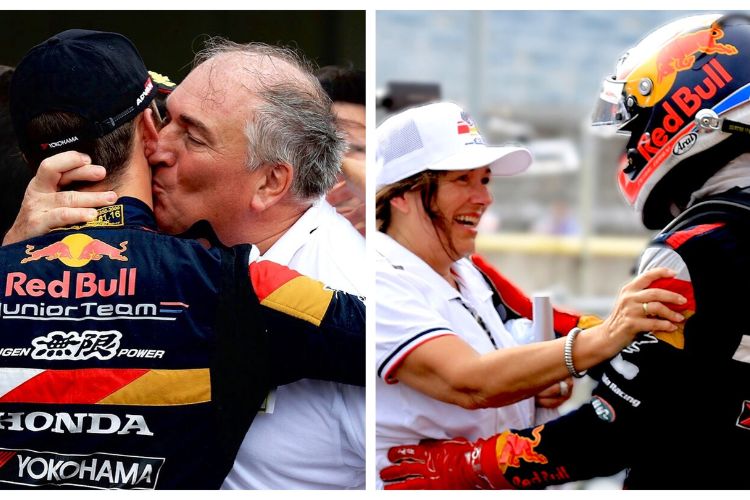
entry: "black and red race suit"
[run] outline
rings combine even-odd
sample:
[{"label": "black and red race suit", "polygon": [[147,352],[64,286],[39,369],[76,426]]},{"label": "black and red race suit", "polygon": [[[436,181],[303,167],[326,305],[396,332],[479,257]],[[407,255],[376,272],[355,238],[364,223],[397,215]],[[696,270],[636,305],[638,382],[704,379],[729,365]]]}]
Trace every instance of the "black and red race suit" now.
[{"label": "black and red race suit", "polygon": [[690,208],[654,239],[640,261],[640,272],[658,266],[670,267],[678,273],[673,279],[656,281],[652,286],[676,290],[689,300],[678,309],[688,318],[677,333],[655,332],[642,334],[616,357],[588,372],[599,382],[590,401],[577,410],[537,428],[507,433],[502,442],[509,443],[504,457],[497,451],[501,470],[511,485],[520,488],[533,488],[628,471],[624,487],[634,489],[750,489],[750,456],[744,454],[750,447],[750,324],[747,285],[750,281],[750,192],[737,189],[705,200]]}]

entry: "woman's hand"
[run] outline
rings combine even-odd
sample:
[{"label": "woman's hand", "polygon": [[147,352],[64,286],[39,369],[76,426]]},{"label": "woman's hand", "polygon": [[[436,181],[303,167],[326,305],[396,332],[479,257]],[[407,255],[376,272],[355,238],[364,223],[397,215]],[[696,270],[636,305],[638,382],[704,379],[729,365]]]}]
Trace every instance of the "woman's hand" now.
[{"label": "woman's hand", "polygon": [[87,155],[72,151],[66,151],[43,160],[36,174],[27,187],[19,213],[13,225],[3,238],[3,246],[47,233],[51,229],[77,223],[84,223],[96,219],[97,215],[95,208],[110,205],[116,201],[117,197],[113,191],[95,192],[59,191],[65,186],[77,181],[100,181],[106,176],[105,167],[91,164],[91,160]]},{"label": "woman's hand", "polygon": [[685,318],[679,313],[669,308],[666,304],[683,305],[688,300],[683,296],[675,292],[659,288],[647,288],[656,280],[666,278],[672,278],[676,275],[673,270],[665,268],[654,268],[640,275],[624,286],[620,292],[611,314],[597,328],[601,328],[610,342],[612,356],[631,343],[636,335],[641,332],[658,331],[672,332],[677,329],[676,323],[682,322]]},{"label": "woman's hand", "polygon": [[566,379],[552,385],[540,392],[535,397],[535,403],[537,407],[553,409],[558,407],[561,405],[571,397],[574,383],[572,377],[565,378]]}]

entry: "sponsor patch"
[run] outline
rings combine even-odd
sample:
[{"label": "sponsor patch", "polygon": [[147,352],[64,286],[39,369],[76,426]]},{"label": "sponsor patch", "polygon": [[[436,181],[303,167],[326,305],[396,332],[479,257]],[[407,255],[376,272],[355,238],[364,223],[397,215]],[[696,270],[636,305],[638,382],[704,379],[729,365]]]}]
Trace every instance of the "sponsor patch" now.
[{"label": "sponsor patch", "polygon": [[640,407],[641,401],[624,392],[617,384],[610,380],[606,373],[602,375],[601,382],[616,395],[624,400],[634,407]]},{"label": "sponsor patch", "polygon": [[31,352],[31,348],[25,347],[27,348],[11,347],[7,347],[3,348],[0,348],[0,357],[25,357],[29,356]]},{"label": "sponsor patch", "polygon": [[32,353],[32,359],[81,361],[93,358],[108,360],[115,356],[120,345],[121,333],[115,330],[102,331],[86,330],[80,333],[75,331],[68,332],[54,331],[43,337],[38,337],[31,341],[35,349]]},{"label": "sponsor patch", "polygon": [[571,477],[564,466],[557,466],[556,468],[549,470],[544,470],[534,471],[531,475],[524,477],[514,476],[511,481],[514,486],[518,488],[528,488],[532,486],[544,486],[551,483],[555,484],[557,483],[570,481]]},{"label": "sponsor patch", "polygon": [[134,296],[137,276],[137,268],[120,268],[116,278],[106,278],[91,272],[71,273],[71,271],[63,271],[61,279],[46,281],[40,278],[34,278],[23,272],[11,272],[7,274],[6,279],[4,297],[34,297],[71,298],[107,297],[114,296]]},{"label": "sponsor patch", "polygon": [[151,77],[148,77],[144,85],[144,90],[137,99],[136,102],[136,106],[140,105],[153,88],[153,83],[151,79]]},{"label": "sponsor patch", "polygon": [[165,462],[165,458],[160,458],[99,453],[93,453],[88,455],[68,454],[22,449],[0,449],[0,482],[11,484],[37,487],[42,486],[72,486],[99,489],[154,489],[157,484],[160,470]]},{"label": "sponsor patch", "polygon": [[512,467],[516,468],[521,467],[521,461],[528,463],[548,464],[548,460],[546,456],[536,451],[535,449],[541,441],[541,435],[544,425],[540,425],[532,430],[533,438],[526,437],[510,431],[503,432],[497,439],[496,449],[499,450],[497,459],[501,472],[505,473],[508,467]]},{"label": "sponsor patch", "polygon": [[98,413],[67,413],[63,412],[49,413],[40,411],[30,412],[0,412],[0,430],[22,432],[51,432],[57,434],[116,434],[120,435],[135,434],[145,436],[153,436],[146,422],[145,418],[141,415],[127,414],[122,417],[114,414]]},{"label": "sponsor patch", "polygon": [[65,236],[62,240],[37,249],[35,245],[26,245],[26,256],[20,262],[24,264],[42,259],[49,261],[58,260],[69,267],[81,267],[93,260],[97,261],[105,257],[111,260],[122,261],[127,261],[128,257],[124,255],[127,250],[128,241],[123,241],[116,247],[83,233],[77,233]]},{"label": "sponsor patch", "polygon": [[[78,305],[63,305],[39,303],[17,303],[12,302],[0,302],[0,319],[31,320],[46,321],[51,319],[63,321],[73,321],[77,322],[82,320],[109,321],[116,319],[170,321],[175,321],[190,305],[180,302],[140,303],[135,304],[123,303],[116,303],[82,302]],[[64,288],[59,287],[53,290],[63,293]]]},{"label": "sponsor patch", "polygon": [[105,227],[120,227],[124,226],[124,209],[122,204],[97,209],[97,219],[84,224],[67,226],[65,227],[52,229],[52,231],[69,230],[76,230],[84,228]]},{"label": "sponsor patch", "polygon": [[469,114],[465,112],[461,112],[461,119],[457,123],[457,131],[459,135],[467,135],[464,139],[466,145],[473,144],[484,144],[483,138],[481,136],[475,123]]},{"label": "sponsor patch", "polygon": [[72,136],[58,141],[47,143],[43,143],[39,144],[41,150],[44,151],[48,149],[53,149],[61,147],[75,142],[80,139],[76,136]]},{"label": "sponsor patch", "polygon": [[723,29],[714,26],[681,35],[668,42],[660,51],[657,57],[657,84],[669,77],[673,80],[677,72],[688,70],[692,68],[696,61],[696,57],[699,53],[733,55],[738,54],[738,49],[733,45],[718,42],[716,41],[724,37]]},{"label": "sponsor patch", "polygon": [[682,137],[674,143],[673,152],[674,156],[679,156],[689,151],[697,141],[698,136],[696,132],[691,132]]},{"label": "sponsor patch", "polygon": [[590,402],[598,418],[608,423],[611,423],[615,421],[615,412],[611,405],[606,401],[602,398],[598,396],[594,396]]}]

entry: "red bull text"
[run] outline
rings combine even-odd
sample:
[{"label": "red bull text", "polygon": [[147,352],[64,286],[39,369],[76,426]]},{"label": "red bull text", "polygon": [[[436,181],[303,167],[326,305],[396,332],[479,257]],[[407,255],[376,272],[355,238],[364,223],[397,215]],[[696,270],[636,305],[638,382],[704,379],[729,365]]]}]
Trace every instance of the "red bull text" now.
[{"label": "red bull text", "polygon": [[[724,67],[714,58],[700,69],[707,74],[702,83],[691,88],[684,86],[677,89],[670,98],[662,103],[665,114],[661,126],[654,128],[652,132],[643,134],[638,142],[637,150],[646,161],[651,161],[660,150],[685,124],[701,107],[704,100],[710,99],[715,96],[718,90],[722,88],[733,79]],[[672,151],[665,148],[665,155]],[[660,158],[660,163],[666,158]]]},{"label": "red bull text", "polygon": [[12,272],[7,275],[5,287],[5,297],[19,296],[63,298],[77,298],[123,296],[134,296],[136,288],[137,268],[124,268],[119,270],[117,278],[102,278],[91,272],[74,273],[70,271],[63,271],[62,276],[59,280],[52,280],[48,282],[39,278],[30,279],[25,272]]}]

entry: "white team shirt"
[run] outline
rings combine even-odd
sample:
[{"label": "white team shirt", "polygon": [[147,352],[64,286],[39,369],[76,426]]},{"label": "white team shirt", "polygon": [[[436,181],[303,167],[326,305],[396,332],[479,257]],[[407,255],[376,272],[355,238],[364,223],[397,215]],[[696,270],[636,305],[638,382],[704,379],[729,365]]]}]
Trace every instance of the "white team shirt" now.
[{"label": "white team shirt", "polygon": [[[391,446],[415,443],[424,438],[444,439],[461,436],[471,440],[492,435],[509,428],[525,428],[533,425],[535,404],[533,397],[502,408],[470,410],[436,400],[392,379],[392,373],[412,350],[426,342],[444,335],[457,335],[481,354],[493,351],[495,347],[487,334],[469,310],[473,310],[481,317],[498,349],[518,345],[501,320],[492,303],[492,292],[482,276],[466,258],[456,262],[451,269],[460,287],[460,293],[423,261],[384,233],[377,232],[371,237],[376,249],[376,358],[377,366],[376,397],[376,466],[378,471],[388,464],[387,451]],[[378,488],[383,487],[378,476]]]},{"label": "white team shirt", "polygon": [[[277,388],[274,413],[257,415],[239,450],[232,470],[225,480],[222,489],[363,489],[365,485],[365,388],[330,382],[306,379]],[[297,271],[319,280],[336,289],[364,295],[367,272],[364,238],[322,198],[312,206],[261,258],[284,264]]]}]

